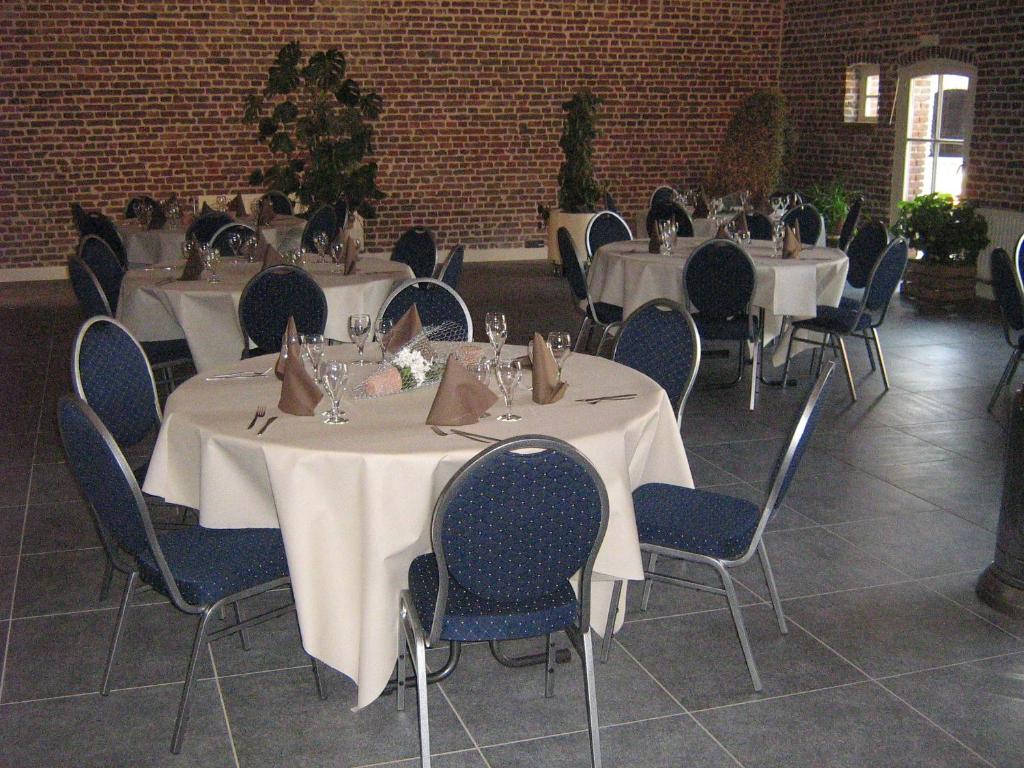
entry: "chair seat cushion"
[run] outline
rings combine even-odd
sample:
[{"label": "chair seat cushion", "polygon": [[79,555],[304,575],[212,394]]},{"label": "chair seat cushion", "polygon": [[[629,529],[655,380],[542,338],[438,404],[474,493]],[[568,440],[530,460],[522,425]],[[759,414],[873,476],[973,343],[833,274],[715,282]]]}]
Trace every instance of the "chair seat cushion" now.
[{"label": "chair seat cushion", "polygon": [[[467,642],[537,637],[572,625],[577,619],[578,605],[574,591],[568,581],[554,592],[540,598],[516,603],[505,603],[482,598],[464,589],[454,579],[449,578],[447,603],[441,639]],[[438,570],[436,558],[432,553],[415,558],[409,569],[409,589],[424,630],[429,633],[432,624],[438,589]]]},{"label": "chair seat cushion", "polygon": [[191,360],[191,353],[186,340],[182,339],[175,340],[153,341],[140,342],[151,366],[155,366],[174,362]]},{"label": "chair seat cushion", "polygon": [[817,306],[817,317],[795,322],[794,327],[809,330],[838,333],[845,333],[863,330],[871,326],[872,320],[870,313],[866,311],[857,318],[860,304],[856,300],[845,298],[840,303],[839,307]]},{"label": "chair seat cushion", "polygon": [[641,543],[676,549],[711,557],[727,559],[739,557],[749,547],[757,527],[761,512],[758,506],[749,501],[725,495],[668,484],[652,483],[641,486],[633,492],[634,511]]},{"label": "chair seat cushion", "polygon": [[[160,544],[183,598],[193,605],[209,605],[229,595],[287,576],[289,572],[282,538],[279,529],[214,529],[195,526],[185,529],[158,534]],[[147,550],[139,559],[140,573],[144,581],[163,593],[167,591],[152,553]]]},{"label": "chair seat cushion", "polygon": [[741,341],[750,339],[750,328],[757,329],[757,319],[753,317],[753,323],[749,323],[747,315],[741,315],[726,319],[702,317],[699,312],[692,315],[701,338],[708,340],[733,341]]},{"label": "chair seat cushion", "polygon": [[594,310],[598,320],[603,324],[607,324],[619,322],[623,320],[623,307],[603,302],[596,302],[594,305]]}]

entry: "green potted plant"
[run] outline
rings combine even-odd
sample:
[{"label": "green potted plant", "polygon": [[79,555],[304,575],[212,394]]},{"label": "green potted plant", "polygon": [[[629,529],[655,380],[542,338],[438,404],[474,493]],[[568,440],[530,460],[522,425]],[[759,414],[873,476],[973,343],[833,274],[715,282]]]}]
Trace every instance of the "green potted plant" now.
[{"label": "green potted plant", "polygon": [[576,90],[570,100],[561,105],[566,114],[559,143],[565,157],[559,171],[558,211],[547,212],[549,261],[557,265],[561,263],[557,243],[557,232],[560,227],[568,228],[578,251],[583,256],[586,252],[585,239],[587,227],[602,199],[605,189],[595,180],[592,162],[594,148],[593,143],[597,135],[598,109],[603,101],[587,88]]},{"label": "green potted plant", "polygon": [[898,203],[898,217],[893,226],[894,233],[907,239],[910,247],[917,250],[917,255],[908,264],[902,291],[904,295],[926,304],[958,303],[972,300],[975,294],[976,264],[979,252],[989,244],[986,221],[973,202],[963,200],[957,203],[950,194],[932,193]]},{"label": "green potted plant", "polygon": [[811,186],[804,194],[804,200],[815,207],[825,219],[829,244],[833,246],[837,243],[844,222],[849,212],[850,204],[856,194],[847,190],[841,180],[834,180],[825,184]]},{"label": "green potted plant", "polygon": [[373,129],[371,123],[378,118],[382,107],[381,97],[373,91],[364,92],[356,81],[346,76],[346,62],[342,52],[334,48],[314,53],[304,61],[299,43],[292,42],[282,47],[268,73],[266,84],[261,92],[247,95],[243,121],[257,126],[257,137],[271,152],[275,160],[270,166],[251,172],[249,183],[295,196],[310,209],[344,200],[350,209],[370,219],[375,215],[374,201],[385,197],[377,185],[377,163],[365,160],[373,153]]}]

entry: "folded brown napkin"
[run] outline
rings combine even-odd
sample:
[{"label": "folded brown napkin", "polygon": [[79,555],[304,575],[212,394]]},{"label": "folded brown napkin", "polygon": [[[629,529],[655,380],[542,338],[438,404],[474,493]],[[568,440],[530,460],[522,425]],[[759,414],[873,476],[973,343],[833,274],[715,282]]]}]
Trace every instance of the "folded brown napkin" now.
[{"label": "folded brown napkin", "polygon": [[186,263],[179,279],[182,281],[195,281],[200,279],[204,268],[204,265],[197,245],[191,252],[187,259]]},{"label": "folded brown napkin", "polygon": [[733,220],[733,227],[736,234],[749,233],[749,228],[747,218],[744,211],[740,211]]},{"label": "folded brown napkin", "polygon": [[791,228],[788,224],[785,228],[782,251],[782,258],[787,259],[799,258],[801,248],[801,244],[799,223],[797,220]]},{"label": "folded brown napkin", "polygon": [[266,269],[270,267],[280,265],[284,263],[281,254],[261,237],[257,246],[256,259],[262,263],[262,269]]},{"label": "folded brown napkin", "polygon": [[717,239],[730,239],[730,235],[728,231],[727,223],[723,222],[724,223],[719,224],[715,237]]},{"label": "folded brown napkin", "polygon": [[497,396],[487,387],[479,382],[473,374],[458,360],[455,354],[451,354],[448,358],[445,370],[425,423],[429,425],[446,426],[460,426],[476,423],[479,419],[497,400]]},{"label": "folded brown napkin", "polygon": [[385,349],[394,353],[422,332],[422,323],[417,308],[414,303],[394,325],[391,331],[385,335]]},{"label": "folded brown napkin", "polygon": [[287,356],[279,354],[278,359],[275,364],[275,373],[278,378],[283,378],[285,374],[287,365],[287,359],[292,356],[292,344],[298,345],[300,340],[294,320],[293,316],[289,316],[288,322],[282,340],[282,349],[287,351]]},{"label": "folded brown napkin", "polygon": [[350,234],[346,234],[344,241],[343,251],[344,267],[344,274],[349,275],[354,272],[358,258],[358,244]]},{"label": "folded brown napkin", "polygon": [[205,215],[213,212],[213,210],[206,201],[202,206],[200,212],[200,216]]},{"label": "folded brown napkin", "polygon": [[272,221],[275,215],[272,203],[269,199],[263,198],[258,213],[255,224],[259,226],[269,225]]},{"label": "folded brown napkin", "polygon": [[703,194],[697,196],[694,209],[693,218],[708,218],[710,212]]},{"label": "folded brown napkin", "polygon": [[564,396],[567,386],[565,382],[558,382],[558,367],[553,355],[545,340],[539,333],[535,333],[533,341],[533,387],[532,394],[534,402],[542,405],[556,402]]},{"label": "folded brown napkin", "polygon": [[228,204],[226,209],[237,217],[241,217],[246,215],[246,208],[241,194],[239,192]]},{"label": "folded brown napkin", "polygon": [[[283,413],[299,416],[311,416],[315,414],[315,410],[322,397],[322,393],[319,387],[306,370],[301,355],[299,343],[297,339],[288,343],[288,356],[285,364],[281,392],[278,407]],[[290,325],[294,326],[294,322],[290,320]]]}]

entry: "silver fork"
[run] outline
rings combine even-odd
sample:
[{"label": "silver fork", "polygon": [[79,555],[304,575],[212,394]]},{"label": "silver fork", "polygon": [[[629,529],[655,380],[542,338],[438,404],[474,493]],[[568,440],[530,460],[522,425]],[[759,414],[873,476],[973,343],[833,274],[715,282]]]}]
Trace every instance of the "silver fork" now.
[{"label": "silver fork", "polygon": [[255,415],[247,426],[247,430],[251,430],[255,424],[258,419],[263,418],[266,414],[266,408],[263,406],[259,406],[256,411]]}]

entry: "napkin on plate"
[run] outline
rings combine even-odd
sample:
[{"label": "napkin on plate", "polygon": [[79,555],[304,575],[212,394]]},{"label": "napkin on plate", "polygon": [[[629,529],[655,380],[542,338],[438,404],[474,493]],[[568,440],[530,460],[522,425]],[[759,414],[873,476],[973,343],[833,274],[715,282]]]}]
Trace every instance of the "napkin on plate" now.
[{"label": "napkin on plate", "polygon": [[213,212],[213,210],[206,201],[202,206],[200,212],[200,216],[205,215]]},{"label": "napkin on plate", "polygon": [[[288,343],[288,356],[284,366],[281,394],[278,407],[283,413],[299,416],[312,416],[322,397],[322,391],[306,370],[301,355],[299,343],[295,340]],[[289,319],[290,326],[294,326],[293,320]]]},{"label": "napkin on plate", "polygon": [[728,230],[727,224],[724,222],[719,225],[715,237],[717,239],[731,239]]},{"label": "napkin on plate", "polygon": [[358,258],[358,244],[349,232],[345,237],[343,247],[344,274],[349,275],[354,272]]},{"label": "napkin on plate", "polygon": [[200,279],[204,268],[203,262],[198,246],[192,249],[179,279],[182,281],[195,281]]},{"label": "napkin on plate", "polygon": [[279,354],[278,360],[275,364],[275,374],[280,378],[284,377],[286,370],[286,360],[292,356],[292,344],[298,346],[300,339],[293,316],[289,316],[288,322],[282,340],[282,349],[287,351],[287,355],[283,355]]},{"label": "napkin on plate", "polygon": [[280,265],[284,263],[281,254],[261,237],[256,252],[256,259],[262,262],[261,270]]},{"label": "napkin on plate", "polygon": [[745,211],[741,211],[733,218],[733,227],[736,234],[739,235],[745,233],[749,233],[749,227]]},{"label": "napkin on plate", "polygon": [[414,303],[409,308],[394,325],[391,331],[385,335],[385,349],[389,351],[398,350],[422,332],[422,323],[417,308]]},{"label": "napkin on plate", "polygon": [[695,202],[695,206],[693,216],[692,218],[708,218],[710,212],[703,194],[699,194]]},{"label": "napkin on plate", "polygon": [[258,211],[258,215],[255,222],[256,226],[262,226],[269,225],[272,221],[276,213],[270,200],[264,197]]},{"label": "napkin on plate", "polygon": [[799,258],[801,247],[799,220],[791,227],[786,224],[782,250],[782,258],[787,259]]},{"label": "napkin on plate", "polygon": [[429,425],[446,426],[460,426],[476,423],[479,419],[497,400],[497,396],[487,387],[479,382],[469,370],[459,362],[455,354],[450,354],[436,394],[425,423]]},{"label": "napkin on plate", "polygon": [[533,389],[532,393],[534,402],[543,405],[556,402],[564,396],[567,386],[565,382],[558,382],[558,367],[550,348],[544,339],[539,333],[535,333],[533,341]]},{"label": "napkin on plate", "polygon": [[227,210],[232,213],[237,217],[241,217],[247,214],[243,198],[239,192],[227,205]]}]

